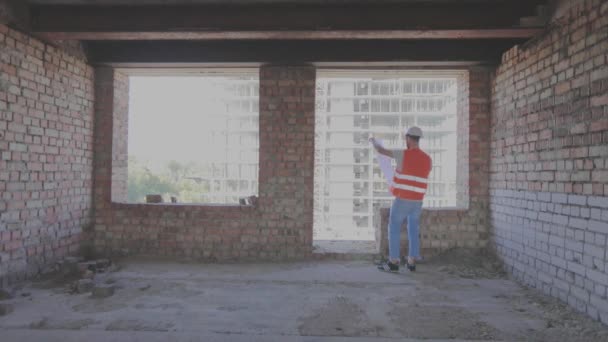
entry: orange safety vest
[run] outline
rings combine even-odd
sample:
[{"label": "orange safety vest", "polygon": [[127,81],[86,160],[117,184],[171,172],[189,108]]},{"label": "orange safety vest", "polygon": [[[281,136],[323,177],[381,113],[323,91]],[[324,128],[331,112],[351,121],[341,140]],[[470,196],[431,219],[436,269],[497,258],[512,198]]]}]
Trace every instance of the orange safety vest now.
[{"label": "orange safety vest", "polygon": [[422,201],[426,192],[428,184],[428,179],[431,169],[432,162],[430,156],[418,148],[412,149],[405,149],[400,172],[398,167],[395,172],[391,189],[392,194],[397,197],[402,199],[411,200]]}]

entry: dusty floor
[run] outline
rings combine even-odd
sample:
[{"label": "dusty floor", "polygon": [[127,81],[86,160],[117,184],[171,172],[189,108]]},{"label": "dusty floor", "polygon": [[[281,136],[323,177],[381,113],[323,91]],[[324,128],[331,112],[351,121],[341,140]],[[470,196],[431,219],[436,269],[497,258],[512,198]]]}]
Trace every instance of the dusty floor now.
[{"label": "dusty floor", "polygon": [[96,275],[96,282],[116,285],[116,293],[104,299],[93,299],[90,294],[71,294],[66,291],[66,285],[50,281],[30,283],[14,292],[15,298],[0,301],[10,312],[0,316],[0,341],[206,341],[412,341],[422,339],[441,340],[576,341],[608,341],[608,328],[596,322],[591,321],[553,300],[521,287],[496,273],[475,265],[464,267],[439,261],[421,264],[417,273],[402,272],[398,274],[381,273],[369,262],[312,262],[308,263],[211,265],[131,260],[115,272]]},{"label": "dusty floor", "polygon": [[343,240],[315,240],[313,243],[313,249],[314,253],[329,253],[352,254],[376,254],[377,247],[375,241],[344,240]]}]

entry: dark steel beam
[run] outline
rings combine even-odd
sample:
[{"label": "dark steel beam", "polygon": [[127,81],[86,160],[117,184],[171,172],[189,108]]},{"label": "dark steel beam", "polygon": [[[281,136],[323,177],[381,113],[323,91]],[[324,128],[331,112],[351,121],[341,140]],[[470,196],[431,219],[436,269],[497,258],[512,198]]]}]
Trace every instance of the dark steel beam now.
[{"label": "dark steel beam", "polygon": [[8,25],[24,30],[29,30],[30,19],[29,16],[30,13],[27,5],[24,1],[14,0],[0,0],[0,24]]},{"label": "dark steel beam", "polygon": [[405,41],[391,40],[323,40],[281,41],[277,40],[219,41],[92,41],[87,43],[89,62],[95,64],[121,64],[126,65],[149,64],[160,65],[165,64],[230,63],[304,63],[327,62],[448,62],[469,61],[498,62],[502,52],[523,40],[504,39],[502,40],[409,40]]},{"label": "dark steel beam", "polygon": [[516,29],[520,17],[533,15],[536,1],[524,1],[515,0],[487,3],[418,3],[408,4],[310,5],[278,4],[247,5],[147,6],[40,5],[31,7],[31,22],[32,30],[49,38],[102,40],[107,39],[363,39],[496,38],[516,38],[527,37],[533,32]]},{"label": "dark steel beam", "polygon": [[373,31],[347,30],[338,31],[334,30],[302,31],[232,31],[210,32],[201,31],[177,32],[71,32],[33,32],[39,36],[51,40],[343,40],[366,39],[454,39],[494,39],[517,38],[531,38],[544,30],[539,28],[507,28],[507,29],[463,30],[377,30]]}]

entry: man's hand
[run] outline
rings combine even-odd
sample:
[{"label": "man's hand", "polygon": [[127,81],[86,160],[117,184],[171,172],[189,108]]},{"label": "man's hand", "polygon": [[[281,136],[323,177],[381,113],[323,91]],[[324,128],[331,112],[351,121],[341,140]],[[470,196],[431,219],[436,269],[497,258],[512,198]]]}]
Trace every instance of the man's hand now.
[{"label": "man's hand", "polygon": [[369,143],[370,141],[373,145],[373,146],[377,148],[378,146],[378,144],[374,137],[370,137],[369,139]]},{"label": "man's hand", "polygon": [[393,158],[395,158],[394,157],[391,151],[388,150],[381,146],[381,145],[374,137],[370,137],[369,140],[373,145],[375,150],[379,153],[388,157]]}]

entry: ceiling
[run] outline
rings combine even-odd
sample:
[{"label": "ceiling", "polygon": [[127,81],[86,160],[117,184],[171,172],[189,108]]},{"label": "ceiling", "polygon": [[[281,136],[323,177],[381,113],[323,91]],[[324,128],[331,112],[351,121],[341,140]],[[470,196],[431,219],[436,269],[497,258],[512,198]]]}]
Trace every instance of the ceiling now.
[{"label": "ceiling", "polygon": [[246,62],[365,62],[408,61],[423,62],[496,61],[505,50],[538,34],[544,29],[545,22],[541,16],[546,0],[137,0],[27,0],[29,27],[33,34],[48,40],[78,40],[85,43],[91,61],[101,64],[174,63],[219,62],[223,61]]},{"label": "ceiling", "polygon": [[403,4],[432,3],[436,4],[449,3],[458,3],[462,4],[471,3],[491,3],[518,2],[522,3],[531,1],[521,0],[26,0],[29,4],[46,5],[144,5],[181,5],[214,4],[315,4],[356,4],[361,3],[382,5],[380,4]]}]

